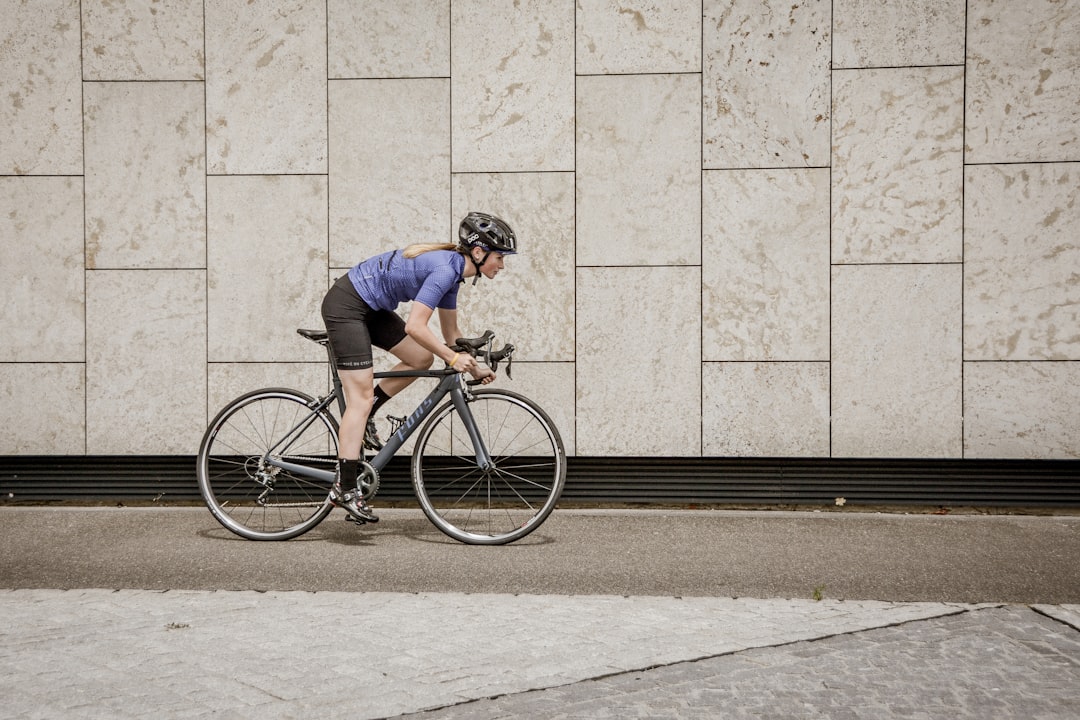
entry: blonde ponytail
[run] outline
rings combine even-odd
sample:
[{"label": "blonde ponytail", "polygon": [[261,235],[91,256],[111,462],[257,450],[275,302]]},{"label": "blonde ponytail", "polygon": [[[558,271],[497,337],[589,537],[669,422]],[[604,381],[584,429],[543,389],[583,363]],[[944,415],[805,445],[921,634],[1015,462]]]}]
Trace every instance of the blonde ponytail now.
[{"label": "blonde ponytail", "polygon": [[439,250],[455,250],[457,245],[450,243],[419,243],[409,245],[402,251],[402,255],[408,259],[412,259],[424,253]]}]

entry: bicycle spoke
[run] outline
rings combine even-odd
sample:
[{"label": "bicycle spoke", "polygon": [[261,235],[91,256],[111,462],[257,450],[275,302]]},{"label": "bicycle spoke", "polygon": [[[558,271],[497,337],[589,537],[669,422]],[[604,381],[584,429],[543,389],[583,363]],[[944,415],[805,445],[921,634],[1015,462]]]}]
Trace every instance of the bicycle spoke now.
[{"label": "bicycle spoke", "polygon": [[449,536],[467,543],[499,544],[516,540],[534,530],[550,513],[561,491],[565,475],[565,456],[558,436],[547,417],[527,400],[513,393],[499,390],[477,390],[468,406],[481,438],[493,463],[491,468],[481,469],[472,455],[464,449],[472,446],[464,420],[452,405],[445,405],[423,428],[414,453],[414,485],[422,508],[435,525]]},{"label": "bicycle spoke", "polygon": [[298,465],[329,464],[336,458],[336,422],[325,412],[313,412],[314,402],[303,394],[285,390],[266,390],[248,394],[236,400],[220,413],[206,433],[200,449],[198,465],[200,488],[215,517],[230,530],[250,539],[285,539],[302,533],[316,524],[332,509],[327,500],[328,487],[317,480],[269,465],[266,461],[271,450]]}]

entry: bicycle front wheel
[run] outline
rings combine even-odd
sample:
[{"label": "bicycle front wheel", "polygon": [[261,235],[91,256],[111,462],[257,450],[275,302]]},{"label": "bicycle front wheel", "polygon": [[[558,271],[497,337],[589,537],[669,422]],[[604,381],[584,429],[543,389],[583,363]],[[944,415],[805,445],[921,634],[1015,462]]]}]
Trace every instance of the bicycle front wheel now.
[{"label": "bicycle front wheel", "polygon": [[438,408],[420,432],[412,458],[412,480],[416,496],[427,517],[445,534],[464,543],[493,545],[509,543],[526,536],[544,522],[556,505],[565,482],[566,459],[561,437],[548,415],[530,400],[509,390],[475,390],[466,405],[492,461],[491,467],[484,469],[479,467],[466,425],[451,401]]},{"label": "bicycle front wheel", "polygon": [[225,527],[240,536],[254,540],[286,540],[308,531],[328,515],[333,507],[329,500],[329,484],[269,464],[266,459],[271,456],[316,469],[333,471],[337,455],[337,422],[328,411],[313,412],[314,399],[296,390],[272,388],[247,393],[228,404],[211,423],[203,437],[197,459],[197,475],[201,493],[212,514]]}]

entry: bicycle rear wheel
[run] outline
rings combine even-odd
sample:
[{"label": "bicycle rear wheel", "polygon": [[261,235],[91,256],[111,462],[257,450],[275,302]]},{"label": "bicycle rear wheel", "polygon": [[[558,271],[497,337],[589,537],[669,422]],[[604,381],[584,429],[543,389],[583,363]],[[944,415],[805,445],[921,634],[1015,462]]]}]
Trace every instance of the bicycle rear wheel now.
[{"label": "bicycle rear wheel", "polygon": [[212,514],[225,527],[240,536],[254,540],[286,540],[308,531],[328,515],[333,507],[329,500],[329,484],[266,463],[268,455],[319,469],[333,471],[337,455],[337,421],[326,409],[315,414],[310,407],[315,402],[310,396],[294,390],[271,388],[252,392],[235,399],[222,410],[209,426],[201,442],[197,460],[197,475],[201,493]]},{"label": "bicycle rear wheel", "polygon": [[475,390],[467,405],[493,463],[487,471],[478,467],[473,446],[461,417],[451,401],[438,408],[420,432],[412,458],[412,480],[417,499],[428,518],[445,534],[464,543],[493,545],[509,543],[526,536],[544,522],[556,505],[565,482],[566,459],[561,437],[548,415],[530,400],[509,390]]}]

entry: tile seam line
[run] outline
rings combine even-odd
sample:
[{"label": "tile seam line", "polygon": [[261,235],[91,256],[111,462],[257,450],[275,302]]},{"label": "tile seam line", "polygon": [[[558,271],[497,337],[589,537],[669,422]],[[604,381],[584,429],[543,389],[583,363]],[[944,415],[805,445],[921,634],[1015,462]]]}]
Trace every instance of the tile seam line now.
[{"label": "tile seam line", "polygon": [[424,708],[397,716],[404,717],[423,712],[430,712],[463,707],[486,701],[491,701],[523,695],[530,693],[565,688],[584,683],[601,681],[638,673],[690,664],[739,655],[745,652],[787,647],[803,643],[814,643],[836,638],[903,626],[912,623],[941,618],[954,617],[982,609],[994,609],[977,607],[959,607],[952,605],[952,611],[925,617],[909,619],[870,627],[775,643],[755,644],[729,651],[722,652],[610,672],[564,683],[538,686],[519,691],[500,693]]},{"label": "tile seam line", "polygon": [[1040,603],[1041,604],[1027,604],[1026,607],[1035,613],[1050,620],[1065,626],[1079,633],[1080,633],[1080,624],[1075,624],[1062,618],[1054,616],[1042,610],[1038,605],[1045,605]]}]

